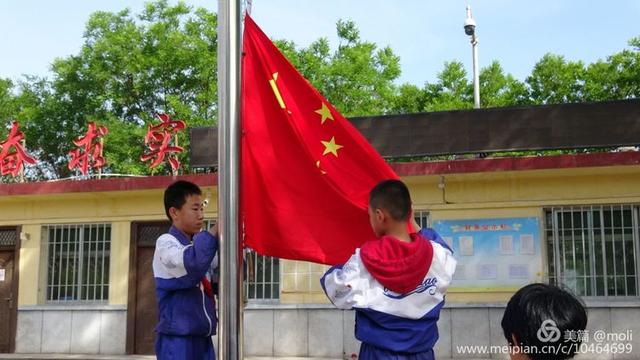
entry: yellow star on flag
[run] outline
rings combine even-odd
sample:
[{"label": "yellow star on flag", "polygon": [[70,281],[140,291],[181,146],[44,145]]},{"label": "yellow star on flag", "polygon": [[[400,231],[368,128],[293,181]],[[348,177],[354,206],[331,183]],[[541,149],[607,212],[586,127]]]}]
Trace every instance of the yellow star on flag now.
[{"label": "yellow star on flag", "polygon": [[314,111],[318,114],[321,115],[321,124],[325,124],[323,123],[328,119],[334,121],[334,119],[329,109],[323,101],[320,109]]},{"label": "yellow star on flag", "polygon": [[323,155],[325,155],[331,152],[334,156],[338,157],[338,153],[337,152],[339,149],[345,147],[343,146],[335,143],[335,137],[332,137],[330,141],[321,141],[325,148]]}]

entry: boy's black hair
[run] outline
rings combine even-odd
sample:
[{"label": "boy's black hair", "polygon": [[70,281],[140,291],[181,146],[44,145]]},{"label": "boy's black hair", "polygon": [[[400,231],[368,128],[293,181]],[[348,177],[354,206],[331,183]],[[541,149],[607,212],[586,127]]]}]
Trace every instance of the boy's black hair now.
[{"label": "boy's black hair", "polygon": [[[568,291],[553,285],[535,283],[526,286],[517,291],[509,301],[505,310],[501,323],[504,335],[510,345],[520,346],[522,350],[527,350],[526,355],[533,360],[556,360],[573,358],[580,344],[582,339],[576,332],[584,330],[587,324],[587,314],[582,301]],[[512,335],[514,335],[519,344],[513,344]],[[550,350],[543,354],[543,347]],[[572,335],[566,337],[567,333]]]},{"label": "boy's black hair", "polygon": [[164,202],[165,212],[170,221],[172,221],[169,211],[170,208],[173,207],[179,210],[186,202],[187,197],[193,195],[202,195],[201,189],[195,184],[188,181],[180,180],[173,183],[167,187],[164,193]]},{"label": "boy's black hair", "polygon": [[382,209],[387,211],[394,220],[399,221],[408,221],[411,213],[411,200],[408,188],[406,186],[403,182],[399,180],[392,179],[380,182],[371,190],[369,198],[369,206],[373,209]]}]

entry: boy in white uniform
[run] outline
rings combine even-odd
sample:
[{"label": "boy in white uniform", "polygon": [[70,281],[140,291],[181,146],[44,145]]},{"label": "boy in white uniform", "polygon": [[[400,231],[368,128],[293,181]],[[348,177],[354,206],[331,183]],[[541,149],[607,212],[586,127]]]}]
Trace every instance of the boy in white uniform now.
[{"label": "boy in white uniform", "polygon": [[438,338],[437,323],[440,310],[444,304],[445,293],[451,281],[456,265],[452,250],[433,229],[423,229],[416,233],[409,231],[411,212],[411,199],[406,185],[398,180],[386,180],[375,186],[370,193],[369,214],[371,225],[378,239],[366,242],[344,265],[330,268],[321,280],[321,285],[334,305],[340,309],[356,309],[355,337],[362,342],[359,359],[401,359],[434,360],[433,348]]}]

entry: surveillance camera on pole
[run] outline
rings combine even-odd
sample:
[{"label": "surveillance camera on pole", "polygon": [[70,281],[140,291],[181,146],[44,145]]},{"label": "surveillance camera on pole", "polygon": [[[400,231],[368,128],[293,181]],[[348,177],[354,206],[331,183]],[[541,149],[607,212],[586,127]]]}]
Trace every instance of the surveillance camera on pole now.
[{"label": "surveillance camera on pole", "polygon": [[472,50],[473,62],[473,73],[474,95],[474,108],[480,108],[479,80],[478,63],[477,47],[478,39],[475,33],[476,23],[472,16],[470,4],[466,6],[466,17],[464,25],[465,34],[471,37]]},{"label": "surveillance camera on pole", "polygon": [[472,16],[471,12],[471,8],[470,5],[467,5],[466,10],[467,16],[464,23],[464,27],[466,35],[471,36],[475,35],[475,31],[476,23]]}]

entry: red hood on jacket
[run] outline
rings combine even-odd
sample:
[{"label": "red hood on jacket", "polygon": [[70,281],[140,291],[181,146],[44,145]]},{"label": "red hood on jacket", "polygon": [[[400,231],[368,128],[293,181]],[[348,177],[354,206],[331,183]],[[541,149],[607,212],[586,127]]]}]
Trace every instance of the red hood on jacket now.
[{"label": "red hood on jacket", "polygon": [[410,235],[412,242],[405,242],[390,236],[384,236],[379,239],[367,242],[361,247],[360,256],[366,268],[376,280],[388,289],[400,294],[404,294],[413,290],[422,282],[430,267],[433,256],[433,248],[431,242],[416,233]]}]

